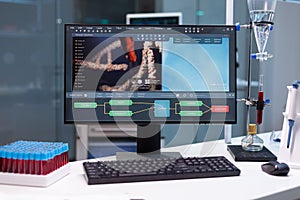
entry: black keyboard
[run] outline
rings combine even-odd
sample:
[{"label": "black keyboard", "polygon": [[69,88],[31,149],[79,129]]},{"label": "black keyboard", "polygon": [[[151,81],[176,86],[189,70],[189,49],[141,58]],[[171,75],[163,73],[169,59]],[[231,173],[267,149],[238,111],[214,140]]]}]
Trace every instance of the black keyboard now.
[{"label": "black keyboard", "polygon": [[176,158],[159,158],[153,159],[131,160],[104,161],[84,162],[83,164],[88,185],[97,184],[117,183],[132,182],[149,181],[172,180],[184,179],[201,178],[219,177],[236,176],[240,175],[240,170],[224,157],[220,156],[216,157],[198,157]]}]

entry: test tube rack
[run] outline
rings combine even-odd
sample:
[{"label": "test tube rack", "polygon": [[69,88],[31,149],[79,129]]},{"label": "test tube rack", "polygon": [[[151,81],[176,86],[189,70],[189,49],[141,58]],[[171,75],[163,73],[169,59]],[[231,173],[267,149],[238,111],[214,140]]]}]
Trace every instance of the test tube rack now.
[{"label": "test tube rack", "polygon": [[68,174],[69,174],[70,170],[70,165],[68,162],[68,144],[59,142],[46,142],[24,141],[18,141],[13,143],[6,145],[0,147],[0,184],[6,184],[32,186],[46,187],[52,184]]}]

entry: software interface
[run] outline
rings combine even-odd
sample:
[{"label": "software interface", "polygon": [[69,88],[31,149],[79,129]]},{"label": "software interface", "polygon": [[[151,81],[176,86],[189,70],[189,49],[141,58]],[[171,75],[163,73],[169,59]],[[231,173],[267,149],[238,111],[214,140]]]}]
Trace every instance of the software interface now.
[{"label": "software interface", "polygon": [[120,121],[176,123],[180,122],[221,123],[235,123],[236,119],[235,62],[235,28],[231,26],[168,26],[100,25],[96,26],[78,25],[65,25],[65,122],[72,122],[111,122]]}]

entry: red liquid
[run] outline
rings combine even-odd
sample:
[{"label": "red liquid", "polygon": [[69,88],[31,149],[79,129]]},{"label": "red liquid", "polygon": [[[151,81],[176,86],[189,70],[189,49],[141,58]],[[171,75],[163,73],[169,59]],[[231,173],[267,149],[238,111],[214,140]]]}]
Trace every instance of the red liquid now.
[{"label": "red liquid", "polygon": [[47,162],[47,166],[48,170],[47,168],[47,174],[50,173],[55,170],[55,165],[54,158],[52,158],[48,160]]},{"label": "red liquid", "polygon": [[3,160],[2,156],[0,159],[0,172],[2,172]]},{"label": "red liquid", "polygon": [[58,169],[59,156],[57,154],[55,157],[51,159],[51,161],[50,165],[52,165],[52,171],[56,170],[57,169]]},{"label": "red liquid", "polygon": [[30,163],[29,165],[30,160],[24,160],[24,173],[26,174],[30,174]]},{"label": "red liquid", "polygon": [[[263,116],[263,104],[262,107],[262,108],[258,109],[257,112],[257,123],[258,125],[262,123]],[[265,103],[264,102],[264,92],[260,92],[262,91],[258,92],[258,103],[261,104]]]},{"label": "red liquid", "polygon": [[39,175],[41,175],[41,162],[43,161],[39,160],[34,160],[34,165],[35,167],[34,174]]},{"label": "red liquid", "polygon": [[6,172],[12,172],[12,159],[10,158],[7,159]]},{"label": "red liquid", "polygon": [[9,162],[10,159],[6,158],[4,158],[3,163],[4,161],[3,169],[4,167],[3,172],[8,172]]},{"label": "red liquid", "polygon": [[2,158],[1,166],[1,170],[2,172],[6,172],[7,168],[6,167],[7,163],[7,159],[6,158]]},{"label": "red liquid", "polygon": [[11,159],[12,161],[12,165],[11,170],[13,173],[17,173],[18,169],[18,160],[16,159]]},{"label": "red liquid", "polygon": [[67,164],[69,161],[68,155],[68,151],[67,151],[63,153],[63,165]]},{"label": "red liquid", "polygon": [[25,172],[25,160],[21,159],[17,161],[18,165],[18,169],[17,173],[19,173],[24,174]]},{"label": "red liquid", "polygon": [[48,160],[43,160],[39,162],[41,163],[41,165],[40,170],[41,168],[41,175],[46,175],[48,172],[49,171],[48,166]]},{"label": "red liquid", "polygon": [[33,160],[28,160],[29,162],[29,174],[35,174],[35,161]]}]

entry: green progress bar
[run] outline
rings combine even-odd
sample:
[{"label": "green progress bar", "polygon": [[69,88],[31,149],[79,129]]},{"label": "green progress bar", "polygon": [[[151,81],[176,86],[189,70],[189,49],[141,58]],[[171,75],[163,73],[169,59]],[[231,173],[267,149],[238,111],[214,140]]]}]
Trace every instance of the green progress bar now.
[{"label": "green progress bar", "polygon": [[97,107],[97,103],[95,102],[75,102],[74,104],[74,108],[79,109],[95,109]]},{"label": "green progress bar", "polygon": [[113,117],[116,116],[122,116],[120,117],[125,116],[131,117],[132,115],[132,111],[110,111],[109,114],[109,116]]},{"label": "green progress bar", "polygon": [[133,101],[132,103],[132,100],[110,100],[109,103],[109,105],[114,106],[128,106],[132,105]]},{"label": "green progress bar", "polygon": [[199,107],[203,105],[203,102],[201,101],[180,101],[179,103],[181,107],[182,107],[186,106],[184,107],[191,106],[198,106]]},{"label": "green progress bar", "polygon": [[201,111],[180,111],[179,115],[185,117],[196,117],[204,115],[203,114],[203,112]]}]

